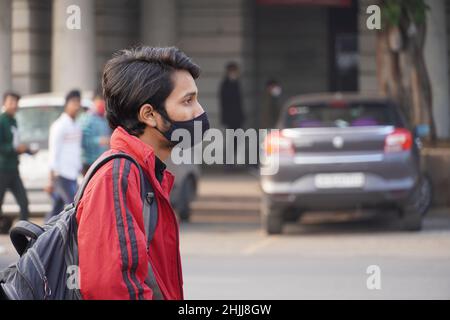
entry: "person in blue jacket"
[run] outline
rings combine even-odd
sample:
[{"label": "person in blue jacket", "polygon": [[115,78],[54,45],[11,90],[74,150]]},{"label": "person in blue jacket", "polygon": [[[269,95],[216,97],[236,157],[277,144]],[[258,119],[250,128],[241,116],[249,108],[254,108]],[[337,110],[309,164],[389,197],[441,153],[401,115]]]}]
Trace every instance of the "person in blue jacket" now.
[{"label": "person in blue jacket", "polygon": [[83,176],[89,168],[101,154],[108,150],[110,141],[111,130],[108,125],[105,115],[105,101],[100,93],[96,93],[94,100],[94,104],[92,108],[80,121],[82,132],[82,160],[83,166],[82,170]]}]

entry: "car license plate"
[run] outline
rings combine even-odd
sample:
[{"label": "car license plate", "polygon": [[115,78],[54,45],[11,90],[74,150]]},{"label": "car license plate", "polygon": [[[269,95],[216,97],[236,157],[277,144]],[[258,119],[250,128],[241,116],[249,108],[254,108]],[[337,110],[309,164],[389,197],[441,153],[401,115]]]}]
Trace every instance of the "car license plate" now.
[{"label": "car license plate", "polygon": [[363,173],[341,173],[339,174],[317,174],[315,177],[315,184],[316,188],[321,189],[348,188],[363,188],[365,181],[365,177]]}]

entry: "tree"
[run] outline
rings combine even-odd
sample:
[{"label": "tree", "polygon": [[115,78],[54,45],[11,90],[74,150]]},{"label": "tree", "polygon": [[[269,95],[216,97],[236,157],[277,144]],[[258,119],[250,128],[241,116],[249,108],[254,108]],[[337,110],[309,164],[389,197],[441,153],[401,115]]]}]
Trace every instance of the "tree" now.
[{"label": "tree", "polygon": [[424,56],[424,48],[427,28],[426,13],[429,8],[424,0],[378,0],[381,8],[383,26],[377,35],[377,48],[378,82],[381,93],[392,97],[403,109],[404,113],[413,125],[428,124],[430,129],[430,137],[431,142],[436,142],[436,129],[432,111],[433,100],[431,83]]}]

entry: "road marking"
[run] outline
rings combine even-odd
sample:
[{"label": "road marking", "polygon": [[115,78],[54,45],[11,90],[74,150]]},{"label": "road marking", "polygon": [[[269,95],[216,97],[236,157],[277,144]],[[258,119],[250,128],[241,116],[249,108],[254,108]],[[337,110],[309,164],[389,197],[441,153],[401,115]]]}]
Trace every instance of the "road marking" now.
[{"label": "road marking", "polygon": [[263,248],[266,247],[274,242],[275,238],[274,237],[270,237],[258,242],[251,245],[242,250],[241,254],[244,255],[252,255],[256,253]]},{"label": "road marking", "polygon": [[7,250],[6,249],[4,246],[0,246],[0,255],[5,254]]}]

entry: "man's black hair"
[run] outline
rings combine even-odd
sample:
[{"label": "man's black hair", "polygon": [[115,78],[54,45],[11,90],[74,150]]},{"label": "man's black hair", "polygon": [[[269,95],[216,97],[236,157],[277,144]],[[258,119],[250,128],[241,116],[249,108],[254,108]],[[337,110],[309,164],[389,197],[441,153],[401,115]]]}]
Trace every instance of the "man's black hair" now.
[{"label": "man's black hair", "polygon": [[8,97],[12,97],[17,100],[18,100],[22,97],[16,92],[12,91],[6,91],[3,95],[3,102],[5,102]]},{"label": "man's black hair", "polygon": [[77,99],[81,99],[81,94],[79,90],[72,90],[68,92],[65,98],[65,104],[66,106],[69,101],[70,100],[75,98]]},{"label": "man's black hair", "polygon": [[270,79],[266,81],[266,87],[271,87],[269,86],[277,85],[279,84],[277,80],[273,79]]},{"label": "man's black hair", "polygon": [[176,47],[164,47],[164,48],[144,46],[120,51],[106,63],[102,78],[103,94],[106,104],[106,114],[110,127],[114,129],[119,126],[123,127],[130,134],[138,136],[144,132],[146,125],[138,120],[139,111],[141,106],[147,103],[152,105],[154,109],[163,115],[167,116],[165,109],[165,101],[172,91],[174,86],[171,75],[177,70],[187,70],[195,80],[200,74],[200,68],[189,57]]},{"label": "man's black hair", "polygon": [[239,66],[236,61],[232,61],[227,63],[225,68],[227,72],[235,71],[239,70]]}]

